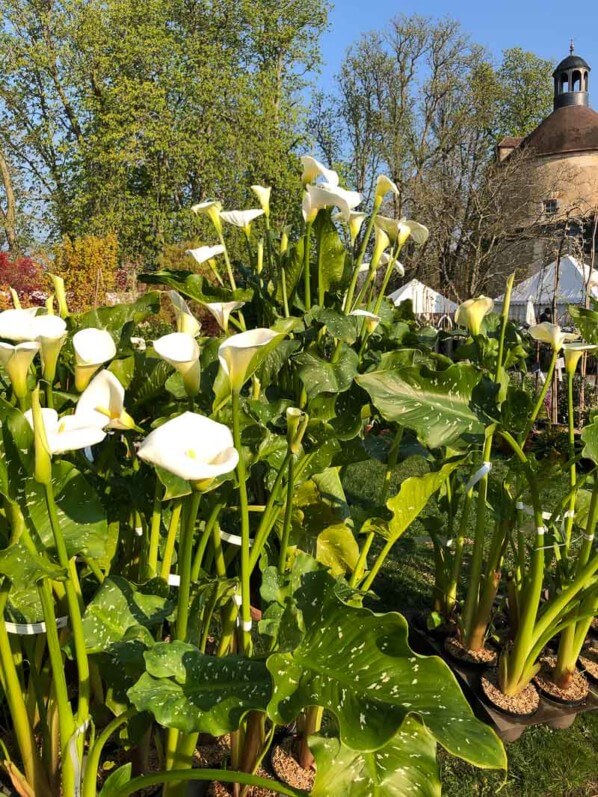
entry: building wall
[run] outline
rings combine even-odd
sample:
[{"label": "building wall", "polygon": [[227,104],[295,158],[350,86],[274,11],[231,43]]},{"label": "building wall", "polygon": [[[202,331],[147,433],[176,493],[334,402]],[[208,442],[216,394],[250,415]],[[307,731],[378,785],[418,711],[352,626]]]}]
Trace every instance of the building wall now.
[{"label": "building wall", "polygon": [[[558,212],[553,218],[545,217],[547,222],[560,220],[569,217],[587,216],[598,207],[598,151],[592,152],[559,154],[539,157],[528,166],[529,176],[535,183],[535,188],[531,187],[530,194],[536,197],[541,196],[545,199],[558,199]],[[522,217],[519,222],[524,226],[537,222],[542,210],[535,199],[528,211],[528,218]]]}]

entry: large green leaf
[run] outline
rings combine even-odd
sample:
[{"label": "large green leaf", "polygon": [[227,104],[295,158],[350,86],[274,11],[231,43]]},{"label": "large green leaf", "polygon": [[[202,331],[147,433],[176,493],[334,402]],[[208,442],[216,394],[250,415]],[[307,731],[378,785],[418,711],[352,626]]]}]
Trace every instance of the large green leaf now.
[{"label": "large green leaf", "polygon": [[147,319],[150,315],[158,313],[160,308],[160,301],[159,292],[151,291],[142,295],[134,302],[98,308],[77,316],[72,316],[69,320],[72,327],[76,329],[95,327],[108,330],[119,338],[125,325],[136,325]]},{"label": "large green leaf", "polygon": [[359,546],[350,528],[343,523],[338,523],[327,528],[318,535],[316,549],[316,559],[328,568],[333,575],[340,576],[353,571],[359,558]]},{"label": "large green leaf", "polygon": [[305,351],[298,355],[295,360],[298,366],[299,376],[306,390],[309,400],[322,393],[338,393],[347,390],[351,385],[356,374],[359,361],[358,353],[343,344],[337,362],[331,362],[310,351]]},{"label": "large green leaf", "polygon": [[325,292],[342,286],[345,269],[345,248],[331,218],[331,211],[327,210],[319,213],[314,224],[314,229],[318,242],[318,261],[321,265],[320,281]]},{"label": "large green leaf", "polygon": [[591,424],[586,425],[581,434],[581,438],[584,444],[582,456],[591,460],[598,466],[598,416],[596,416]]},{"label": "large green leaf", "polygon": [[592,344],[598,344],[598,302],[592,298],[590,308],[586,308],[574,305],[569,305],[568,309],[571,316],[585,341]]},{"label": "large green leaf", "polygon": [[0,551],[0,574],[8,577],[10,581],[20,586],[29,585],[47,577],[57,581],[66,575],[60,566],[51,562],[42,554],[30,552],[22,542],[18,542]]},{"label": "large green leaf", "polygon": [[335,580],[326,574],[312,573],[303,578],[301,590],[296,594],[297,604],[302,613],[306,631],[304,638],[294,651],[270,655],[267,664],[274,681],[274,693],[268,709],[272,719],[281,725],[291,722],[303,708],[319,705],[335,714],[339,723],[340,738],[345,745],[355,750],[370,751],[380,749],[392,739],[408,715],[415,714],[438,742],[451,753],[480,767],[499,768],[507,766],[504,749],[494,731],[474,716],[451,671],[440,658],[418,656],[409,648],[407,623],[399,613],[376,614],[369,610],[344,603],[335,592]]},{"label": "large green leaf", "polygon": [[241,719],[249,710],[265,710],[271,695],[271,681],[264,662],[237,656],[219,658],[205,655],[194,646],[180,641],[169,643],[159,643],[145,653],[147,671],[128,692],[129,698],[138,710],[146,710],[152,713],[161,725],[178,729],[186,733],[201,732],[219,736],[238,729]]},{"label": "large green leaf", "polygon": [[86,645],[91,654],[107,649],[111,644],[120,640],[129,628],[137,626],[152,628],[160,624],[172,611],[173,605],[167,597],[168,589],[161,579],[154,579],[146,584],[137,586],[120,576],[109,576],[103,583],[87,607],[83,619],[83,627]]},{"label": "large green leaf", "polygon": [[349,316],[331,308],[325,308],[316,307],[305,315],[306,324],[309,326],[313,320],[326,327],[331,336],[346,343],[350,344],[354,343],[358,335],[358,330],[357,319],[353,316]]},{"label": "large green leaf", "polygon": [[483,426],[471,406],[472,391],[481,379],[479,372],[470,364],[456,364],[442,371],[433,371],[424,365],[404,368],[399,370],[370,372],[359,376],[355,379],[369,394],[375,406],[387,420],[397,422],[416,431],[423,442],[432,448],[455,443],[461,437],[483,435]]},{"label": "large green leaf", "polygon": [[226,288],[213,285],[202,276],[190,271],[165,269],[156,272],[140,274],[139,281],[152,284],[165,285],[174,289],[183,295],[202,303],[233,301],[250,301],[253,295],[253,291],[240,289],[233,291]]},{"label": "large green leaf", "polygon": [[321,736],[310,738],[309,745],[316,761],[316,778],[310,797],[329,797],[334,794],[352,797],[440,797],[441,786],[436,758],[436,743],[424,726],[413,717],[407,717],[394,737],[379,750],[370,752],[359,752],[346,747],[338,738]]}]

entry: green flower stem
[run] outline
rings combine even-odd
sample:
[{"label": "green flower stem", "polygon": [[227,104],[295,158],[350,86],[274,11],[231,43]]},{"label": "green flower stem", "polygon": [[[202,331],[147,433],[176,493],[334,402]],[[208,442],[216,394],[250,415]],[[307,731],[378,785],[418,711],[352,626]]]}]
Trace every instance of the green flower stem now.
[{"label": "green flower stem", "polygon": [[162,500],[163,490],[161,482],[156,475],[150,532],[148,560],[147,565],[150,575],[153,576],[157,573],[158,567],[158,558],[162,511]]},{"label": "green flower stem", "polygon": [[54,407],[54,401],[53,388],[51,382],[45,382],[45,390],[46,406],[51,409],[55,408]]},{"label": "green flower stem", "polygon": [[178,594],[175,632],[175,640],[186,641],[188,627],[191,580],[192,555],[195,524],[201,498],[201,493],[195,489],[191,495],[187,497],[179,551],[178,566],[180,577],[180,584]]},{"label": "green flower stem", "polygon": [[358,279],[359,269],[362,264],[379,208],[379,206],[374,205],[373,212],[369,219],[365,234],[360,247],[357,258],[355,263],[351,282],[345,298],[343,306],[345,314],[349,314],[352,308],[354,294]]},{"label": "green flower stem", "polygon": [[527,438],[534,424],[543,405],[549,388],[552,382],[554,371],[558,357],[558,352],[553,352],[544,383],[537,401],[524,432],[520,438],[521,442],[524,442]]},{"label": "green flower stem", "polygon": [[390,552],[396,540],[393,539],[387,540],[365,580],[359,588],[363,591],[368,591],[382,566],[386,558]]},{"label": "green flower stem", "polygon": [[112,734],[122,725],[126,723],[135,714],[135,710],[131,708],[113,719],[102,731],[93,743],[89,752],[86,764],[81,797],[96,797],[97,791],[97,776],[102,752],[106,743]]},{"label": "green flower stem", "polygon": [[497,358],[497,365],[495,375],[495,382],[499,383],[500,374],[503,363],[504,353],[504,348],[506,329],[508,321],[511,299],[515,276],[515,272],[508,277],[506,284],[506,289],[503,302],[501,315],[502,319],[500,332],[498,353]]},{"label": "green flower stem", "polygon": [[217,233],[219,240],[220,244],[222,245],[224,250],[223,253],[230,285],[232,290],[235,291],[237,288],[231,263],[230,259],[223,234],[221,230],[217,228]]},{"label": "green flower stem", "polygon": [[455,548],[452,560],[450,576],[444,597],[444,604],[447,615],[452,611],[455,605],[457,595],[458,585],[463,557],[465,533],[473,500],[473,489],[467,492],[465,496],[457,535],[455,541]]},{"label": "green flower stem", "polygon": [[284,312],[285,318],[290,318],[287,289],[285,267],[281,263],[280,269],[281,283],[281,287],[283,303]]},{"label": "green flower stem", "polygon": [[182,498],[177,498],[172,501],[171,514],[164,551],[160,574],[161,578],[167,581],[171,571],[173,557],[183,504]]},{"label": "green flower stem", "polygon": [[240,394],[238,390],[233,390],[232,395],[233,433],[234,444],[239,454],[239,460],[237,470],[240,504],[242,545],[241,546],[241,596],[242,600],[241,611],[242,627],[241,625],[241,634],[244,655],[251,655],[251,633],[249,629],[251,625],[250,598],[250,536],[247,489],[247,476],[243,454],[241,438],[240,421],[241,410],[240,405]]},{"label": "green flower stem", "polygon": [[362,578],[366,567],[368,555],[375,538],[375,532],[369,532],[366,537],[361,549],[358,560],[349,581],[350,586],[356,587],[359,582]]},{"label": "green flower stem", "polygon": [[311,309],[311,289],[310,260],[311,236],[312,222],[307,222],[305,230],[304,261],[304,300],[305,310],[307,311]]},{"label": "green flower stem", "polygon": [[[62,567],[67,571],[68,577],[65,582],[65,588],[78,673],[78,699],[77,722],[82,723],[86,721],[89,715],[90,680],[88,660],[83,630],[82,617],[83,601],[76,567],[75,558],[69,560],[67,551],[59,521],[54,496],[52,482],[44,485],[46,504],[59,562]],[[83,740],[81,735],[81,746]]]},{"label": "green flower stem", "polygon": [[115,790],[112,797],[128,797],[139,791],[151,786],[183,780],[188,781],[219,781],[225,783],[238,783],[242,785],[256,786],[274,791],[287,797],[308,797],[308,792],[297,790],[273,780],[263,778],[252,774],[216,769],[205,769],[200,769],[168,771],[137,777]]},{"label": "green flower stem", "polygon": [[288,464],[292,454],[288,450],[276,476],[276,477],[255,536],[250,556],[250,570],[253,571],[259,560],[261,553],[271,531],[278,516],[280,508],[280,499],[284,477],[288,470]]},{"label": "green flower stem", "polygon": [[321,222],[318,228],[318,244],[317,263],[318,285],[318,303],[320,307],[324,307],[325,298],[324,281],[324,276],[323,271],[325,266],[324,262],[322,242],[323,232],[323,225]]},{"label": "green flower stem", "polygon": [[17,673],[12,656],[9,638],[3,618],[10,588],[10,581],[4,577],[0,590],[0,668],[2,684],[9,709],[15,735],[27,780],[36,795],[50,794],[51,790],[39,756],[37,750],[33,729],[29,721],[26,707],[22,694]]},{"label": "green flower stem", "polygon": [[224,502],[219,502],[214,507],[207,522],[194,556],[191,573],[192,580],[196,581],[199,577],[200,572],[205,552],[213,531],[217,523],[218,518],[225,505]]},{"label": "green flower stem", "polygon": [[[251,239],[249,234],[245,232],[244,236],[246,244],[248,259],[248,264],[250,269],[254,269],[255,265],[251,245]],[[261,282],[261,277],[260,280]]]},{"label": "green flower stem", "polygon": [[290,536],[292,515],[296,456],[292,453],[288,461],[287,493],[285,510],[281,540],[278,568],[279,574],[283,574],[285,570],[287,553]]},{"label": "green flower stem", "polygon": [[573,392],[573,373],[567,373],[568,422],[569,461],[570,459],[569,477],[571,493],[569,500],[568,511],[568,515],[566,519],[565,534],[565,555],[569,550],[574,519],[573,515],[575,508],[576,496],[575,489],[577,482],[577,474],[575,456],[575,422]]},{"label": "green flower stem", "polygon": [[397,246],[393,251],[386,269],[385,275],[373,310],[374,314],[379,314],[382,303],[386,295],[386,291],[394,268],[400,254],[401,248]]},{"label": "green flower stem", "polygon": [[[471,641],[475,615],[477,610],[480,594],[480,585],[483,563],[486,514],[486,507],[488,484],[488,476],[486,473],[481,479],[478,484],[476,511],[476,523],[471,564],[468,581],[468,586],[461,625],[464,646],[468,647]],[[486,434],[482,457],[483,462],[490,461],[493,439],[493,430]]]}]

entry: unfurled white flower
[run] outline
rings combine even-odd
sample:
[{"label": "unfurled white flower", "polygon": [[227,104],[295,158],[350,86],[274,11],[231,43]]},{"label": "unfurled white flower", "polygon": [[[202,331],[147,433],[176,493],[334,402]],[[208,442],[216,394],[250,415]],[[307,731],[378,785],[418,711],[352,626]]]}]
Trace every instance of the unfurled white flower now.
[{"label": "unfurled white flower", "polygon": [[191,210],[198,215],[206,215],[211,220],[213,225],[218,233],[222,233],[222,226],[220,218],[220,214],[222,210],[222,206],[221,202],[213,200],[208,200],[192,206]]},{"label": "unfurled white flower", "polygon": [[[379,259],[375,270],[377,270],[381,267],[386,266],[389,264],[391,258],[389,254],[385,252],[383,252]],[[359,269],[359,273],[369,272],[371,267],[371,262],[365,262],[360,265]]]},{"label": "unfurled white flower", "polygon": [[560,326],[549,322],[543,322],[529,328],[529,333],[531,337],[540,342],[550,345],[554,352],[558,352],[562,348],[564,343],[577,340],[579,336],[573,333],[563,332]]},{"label": "unfurled white flower", "polygon": [[125,390],[116,376],[108,370],[101,370],[91,381],[78,400],[75,411],[75,416],[82,426],[97,426],[101,428],[108,427],[121,430],[136,428],[133,420],[124,409],[124,402]]},{"label": "unfurled white flower", "polygon": [[585,352],[595,351],[598,350],[598,345],[579,342],[565,343],[563,345],[564,356],[567,374],[572,375],[575,373],[579,360]]},{"label": "unfurled white flower", "polygon": [[384,230],[387,234],[393,243],[397,243],[401,248],[410,237],[417,245],[423,245],[427,240],[429,236],[429,232],[427,228],[417,222],[403,218],[398,220],[383,216],[377,216],[374,223],[376,227]]},{"label": "unfurled white flower", "polygon": [[327,185],[308,185],[307,188],[309,208],[311,215],[321,209],[331,207],[337,207],[343,219],[348,222],[350,213],[355,207],[361,203],[363,198],[360,193],[344,189],[337,186],[335,187]]},{"label": "unfurled white flower", "polygon": [[166,335],[153,342],[155,353],[175,368],[182,376],[186,392],[190,396],[195,396],[199,392],[200,380],[200,365],[199,361],[200,351],[199,345],[193,336],[187,333],[179,332]]},{"label": "unfurled white flower", "polygon": [[233,312],[243,307],[246,302],[219,302],[207,303],[204,305],[214,317],[220,327],[224,332],[228,332],[228,326],[230,315]]},{"label": "unfurled white flower", "polygon": [[360,231],[364,221],[367,217],[366,213],[355,211],[349,211],[348,218],[340,211],[333,215],[333,220],[345,222],[348,226],[351,240],[352,243],[354,243]]},{"label": "unfurled white flower", "polygon": [[493,311],[494,303],[492,298],[481,296],[474,299],[467,300],[460,305],[455,312],[455,322],[460,325],[468,328],[473,337],[480,334],[482,322],[485,316]]},{"label": "unfurled white flower", "polygon": [[142,443],[138,451],[138,456],[145,461],[162,468],[190,482],[198,489],[206,488],[215,477],[233,471],[238,462],[239,456],[237,451],[234,447],[232,435],[228,427],[196,413],[186,412],[152,431]]},{"label": "unfurled white flower", "polygon": [[32,330],[35,337],[40,343],[40,353],[43,378],[52,384],[55,378],[58,358],[67,336],[66,323],[60,316],[50,315],[36,315],[32,323]]},{"label": "unfurled white flower", "polygon": [[174,307],[177,329],[177,331],[186,333],[194,337],[200,333],[201,325],[192,314],[189,307],[185,301],[177,291],[171,290],[167,293]]},{"label": "unfurled white flower", "polygon": [[397,196],[400,194],[399,190],[395,183],[387,177],[383,175],[379,175],[376,182],[376,185],[374,201],[375,206],[379,206],[383,200],[387,193],[391,192]]},{"label": "unfurled white flower", "polygon": [[[100,442],[105,438],[106,434],[99,425],[88,425],[82,418],[72,414],[59,418],[58,413],[53,409],[41,407],[41,411],[46,438],[50,454],[57,454],[89,447]],[[34,427],[32,410],[23,413],[33,429]]]},{"label": "unfurled white flower", "polygon": [[241,228],[246,235],[250,234],[252,222],[257,218],[265,214],[263,209],[250,209],[248,210],[223,211],[220,215],[224,221],[234,226]]},{"label": "unfurled white flower", "polygon": [[282,336],[278,333],[266,328],[258,328],[231,336],[220,345],[218,352],[219,359],[223,370],[228,378],[232,391],[240,391],[247,378],[248,369],[255,354],[263,347],[267,345],[277,338]]},{"label": "unfurled white flower", "polygon": [[186,253],[192,256],[198,264],[202,264],[207,261],[212,259],[217,256],[223,254],[225,250],[223,245],[216,245],[212,246],[203,246],[193,249],[186,250]]},{"label": "unfurled white flower", "polygon": [[258,185],[252,185],[250,189],[254,192],[265,215],[268,218],[270,214],[270,203],[271,187],[265,187]]},{"label": "unfurled white flower", "polygon": [[368,311],[360,309],[355,309],[348,314],[352,316],[363,319],[367,331],[370,335],[374,332],[381,320],[380,316]]},{"label": "unfurled white flower", "polygon": [[15,396],[20,399],[24,398],[28,395],[27,378],[28,372],[32,362],[40,347],[39,342],[33,342],[29,341],[13,345],[1,342],[0,345],[0,362],[6,370],[9,376]]},{"label": "unfurled white flower", "polygon": [[320,177],[323,177],[323,183],[331,187],[336,187],[339,183],[339,178],[337,172],[327,168],[313,157],[309,156],[302,156],[301,161],[303,168],[302,181],[304,185],[312,183]]},{"label": "unfurled white flower", "polygon": [[32,320],[39,310],[38,306],[25,309],[11,309],[0,312],[0,338],[2,338],[16,342],[29,341],[33,339],[32,330]]},{"label": "unfurled white flower", "polygon": [[75,387],[80,392],[84,390],[93,376],[100,367],[116,355],[116,346],[113,339],[108,331],[95,328],[87,328],[77,332],[73,337],[73,346],[75,354]]}]

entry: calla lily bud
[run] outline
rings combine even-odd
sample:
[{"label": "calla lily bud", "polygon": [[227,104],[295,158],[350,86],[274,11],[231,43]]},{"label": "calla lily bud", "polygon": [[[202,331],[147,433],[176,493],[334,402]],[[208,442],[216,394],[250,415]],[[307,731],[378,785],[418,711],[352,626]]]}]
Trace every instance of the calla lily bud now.
[{"label": "calla lily bud", "polygon": [[316,219],[319,208],[313,205],[310,194],[306,191],[303,195],[302,204],[302,213],[304,220],[306,224],[312,224]]},{"label": "calla lily bud", "polygon": [[228,331],[229,318],[231,313],[243,307],[245,303],[233,301],[233,302],[224,302],[207,303],[204,305],[214,317],[220,327],[224,332]]},{"label": "calla lily bud", "polygon": [[20,343],[15,346],[7,343],[0,343],[0,362],[5,368],[9,376],[15,396],[19,399],[24,399],[28,394],[27,378],[29,370],[35,356],[39,350],[40,346],[39,342],[25,342]]},{"label": "calla lily bud", "polygon": [[363,319],[365,328],[368,334],[371,334],[375,331],[381,320],[380,316],[365,310],[359,309],[355,309],[349,313],[349,315]]},{"label": "calla lily bud", "polygon": [[221,344],[218,351],[218,355],[222,369],[228,378],[232,391],[239,392],[247,379],[250,365],[255,354],[262,348],[270,343],[278,337],[282,337],[281,334],[266,328],[260,328],[236,334],[230,337]]},{"label": "calla lily bud", "polygon": [[73,346],[75,353],[75,388],[81,393],[87,386],[94,375],[104,363],[112,359],[116,353],[116,345],[108,331],[95,328],[86,328],[76,333],[73,337]]},{"label": "calla lily bud", "polygon": [[36,316],[33,320],[33,333],[40,344],[41,349],[40,354],[42,366],[42,374],[44,379],[52,385],[55,379],[58,359],[67,336],[65,320],[55,315],[47,315],[43,316]]},{"label": "calla lily bud", "polygon": [[262,209],[249,209],[251,210],[237,211],[223,211],[220,215],[224,221],[243,230],[246,236],[249,236],[251,232],[251,223],[257,218],[265,214]]},{"label": "calla lily bud", "polygon": [[14,307],[16,309],[22,309],[20,301],[17,293],[12,287],[10,288],[9,288]]},{"label": "calla lily bud", "polygon": [[543,322],[529,328],[529,333],[531,337],[540,342],[550,345],[555,353],[561,350],[564,343],[576,340],[579,336],[573,333],[564,333],[559,325],[548,322]]},{"label": "calla lily bud", "polygon": [[181,374],[187,395],[193,397],[199,393],[200,381],[200,365],[199,361],[200,351],[199,345],[193,336],[183,332],[177,332],[162,337],[153,343],[154,350],[159,356],[171,365]]},{"label": "calla lily bud", "polygon": [[257,273],[261,274],[263,269],[264,249],[264,242],[261,238],[257,244],[257,258],[256,265]]},{"label": "calla lily bud", "polygon": [[47,484],[51,483],[52,477],[51,452],[47,437],[40,401],[40,390],[38,384],[32,393],[31,408],[31,417],[30,421],[33,425],[35,462],[34,467],[34,477],[37,482],[41,484]]},{"label": "calla lily bud", "polygon": [[48,315],[54,315],[54,295],[52,292],[47,298],[45,302],[45,305],[47,312]]},{"label": "calla lily bud", "polygon": [[271,187],[265,187],[257,185],[252,185],[251,189],[255,194],[264,213],[268,219],[270,215],[270,203]]},{"label": "calla lily bud", "polygon": [[222,210],[222,204],[218,201],[209,200],[192,206],[191,210],[198,215],[206,215],[210,220],[219,235],[222,233],[222,225],[220,217],[220,214]]},{"label": "calla lily bud", "polygon": [[171,290],[168,294],[174,309],[177,327],[177,331],[186,333],[194,337],[200,333],[201,325],[192,314],[187,304],[177,291]]},{"label": "calla lily bud", "polygon": [[379,175],[377,179],[374,200],[374,207],[378,209],[387,193],[391,192],[397,196],[399,196],[399,191],[395,183],[387,177],[383,175]]},{"label": "calla lily bud", "polygon": [[186,412],[152,431],[142,443],[138,451],[138,456],[143,460],[160,467],[191,483],[194,489],[202,491],[207,490],[215,477],[234,471],[239,459],[238,453],[234,446],[232,435],[228,427],[196,413]]},{"label": "calla lily bud", "polygon": [[472,336],[480,335],[482,322],[485,316],[493,310],[494,304],[493,300],[489,297],[481,296],[474,299],[470,299],[462,303],[457,309],[455,313],[455,322],[460,325],[468,328]]},{"label": "calla lily bud", "polygon": [[280,254],[283,255],[287,252],[289,244],[289,235],[292,229],[291,225],[286,225],[283,229],[281,234],[280,245]]},{"label": "calla lily bud", "polygon": [[59,315],[63,318],[68,317],[69,313],[66,297],[64,279],[57,275],[49,274],[53,284],[54,291],[58,305],[59,311]]},{"label": "calla lily bud", "polygon": [[287,409],[286,413],[287,425],[287,440],[289,449],[292,454],[296,455],[300,453],[302,441],[309,421],[309,416],[304,412],[297,408],[292,407]]},{"label": "calla lily bud", "polygon": [[566,371],[569,376],[574,376],[578,363],[582,356],[586,352],[598,350],[598,345],[585,344],[580,342],[581,343],[565,343],[563,347]]},{"label": "calla lily bud", "polygon": [[376,226],[374,248],[370,266],[371,271],[374,273],[383,254],[390,244],[390,240],[385,231]]}]

